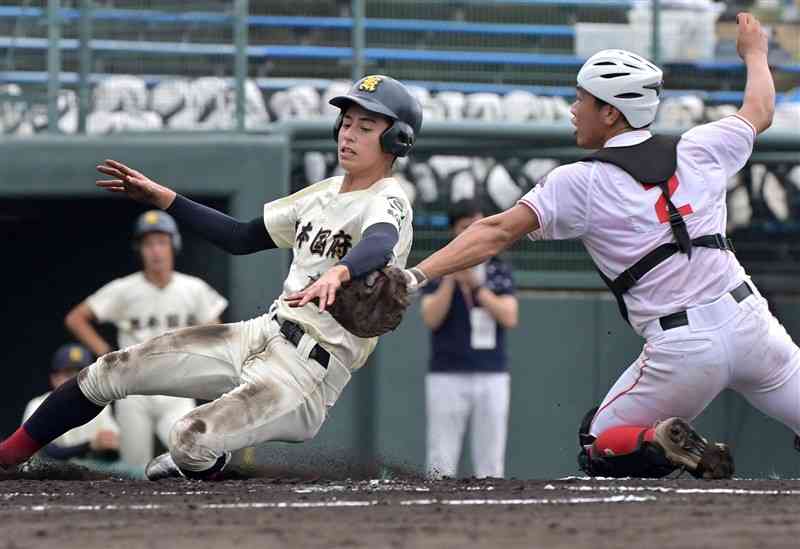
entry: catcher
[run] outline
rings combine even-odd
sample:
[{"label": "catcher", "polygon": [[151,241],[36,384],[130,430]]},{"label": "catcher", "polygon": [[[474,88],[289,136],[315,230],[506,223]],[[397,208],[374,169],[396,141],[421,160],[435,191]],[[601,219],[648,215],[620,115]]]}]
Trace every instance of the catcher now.
[{"label": "catcher", "polygon": [[412,210],[404,191],[390,173],[394,160],[410,152],[422,125],[422,107],[401,82],[385,76],[368,76],[355,83],[348,93],[329,100],[341,110],[334,127],[339,162],[346,175],[326,179],[292,195],[264,205],[263,216],[244,223],[181,196],[121,163],[108,159],[97,169],[111,178],[96,182],[100,187],[168,211],[180,224],[233,254],[248,254],[271,248],[292,248],[294,256],[282,295],[264,316],[233,324],[201,326],[174,331],[136,345],[104,355],[52,394],[14,434],[0,444],[0,466],[17,465],[66,431],[91,420],[112,401],[134,394],[183,396],[210,401],[177,420],[170,435],[171,452],[153,458],[145,471],[150,480],[171,477],[210,479],[225,467],[232,451],[267,441],[300,442],[314,437],[354,371],[362,366],[377,343],[377,335],[396,327],[407,304],[405,280],[400,270],[405,264],[412,244]]}]

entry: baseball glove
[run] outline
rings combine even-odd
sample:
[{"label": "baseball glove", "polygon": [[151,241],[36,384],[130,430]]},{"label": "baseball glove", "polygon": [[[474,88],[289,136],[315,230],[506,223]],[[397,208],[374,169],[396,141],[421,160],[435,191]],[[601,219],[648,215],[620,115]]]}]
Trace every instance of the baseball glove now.
[{"label": "baseball glove", "polygon": [[406,277],[401,270],[395,267],[384,267],[365,276],[348,282],[341,287],[333,304],[327,310],[346,330],[359,337],[366,338],[379,336],[395,329],[400,323],[404,313],[410,302]]}]

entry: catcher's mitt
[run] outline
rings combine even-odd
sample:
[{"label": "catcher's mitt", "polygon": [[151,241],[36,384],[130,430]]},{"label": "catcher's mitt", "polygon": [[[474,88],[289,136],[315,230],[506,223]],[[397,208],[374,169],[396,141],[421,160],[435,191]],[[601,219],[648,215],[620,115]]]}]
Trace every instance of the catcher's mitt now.
[{"label": "catcher's mitt", "polygon": [[359,337],[366,338],[378,336],[393,330],[398,326],[410,301],[407,288],[407,280],[402,271],[395,267],[384,267],[365,276],[345,283],[338,292],[334,303],[326,309],[346,330]]}]

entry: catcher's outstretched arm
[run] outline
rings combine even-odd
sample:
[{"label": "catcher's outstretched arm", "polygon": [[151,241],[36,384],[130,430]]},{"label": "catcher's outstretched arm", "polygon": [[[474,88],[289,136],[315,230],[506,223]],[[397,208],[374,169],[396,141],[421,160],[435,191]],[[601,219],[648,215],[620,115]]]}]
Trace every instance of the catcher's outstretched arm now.
[{"label": "catcher's outstretched arm", "polygon": [[414,269],[421,271],[425,278],[433,279],[477,265],[498,254],[523,236],[539,228],[538,216],[529,206],[518,204],[503,212],[477,221],[447,245],[422,261]]}]

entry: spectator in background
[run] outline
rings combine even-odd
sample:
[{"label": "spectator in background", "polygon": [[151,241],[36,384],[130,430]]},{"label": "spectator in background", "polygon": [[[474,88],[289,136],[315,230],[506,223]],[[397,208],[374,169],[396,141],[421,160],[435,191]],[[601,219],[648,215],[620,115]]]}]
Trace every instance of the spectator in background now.
[{"label": "spectator in background", "polygon": [[[111,414],[111,410],[108,406],[96,417],[88,423],[69,431],[42,449],[41,454],[55,460],[70,460],[93,469],[110,472],[125,472],[118,461],[119,451],[118,427]],[[50,376],[51,389],[55,389],[78,374],[81,369],[92,363],[94,359],[89,350],[75,342],[60,346],[53,358]],[[31,400],[26,407],[23,418],[23,422],[29,418],[50,393],[48,392]]]},{"label": "spectator in background", "polygon": [[[430,368],[426,381],[427,432],[427,465],[429,475],[455,477],[467,423],[471,425],[472,460],[475,477],[503,477],[510,393],[510,378],[507,370],[506,329],[515,327],[519,317],[510,265],[494,256],[485,263],[432,282],[423,288],[421,308],[424,323],[432,330]],[[463,199],[452,206],[448,216],[452,232],[456,236],[483,216],[478,203]]]}]

